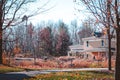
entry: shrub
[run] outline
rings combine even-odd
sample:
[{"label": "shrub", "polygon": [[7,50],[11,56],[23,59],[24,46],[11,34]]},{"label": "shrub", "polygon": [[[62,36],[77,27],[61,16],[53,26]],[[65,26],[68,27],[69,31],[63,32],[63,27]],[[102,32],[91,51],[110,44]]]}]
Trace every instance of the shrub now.
[{"label": "shrub", "polygon": [[19,71],[17,72],[22,71],[24,70],[19,68],[14,67],[10,67],[2,65],[0,65],[0,73],[12,72],[16,72]]},{"label": "shrub", "polygon": [[86,68],[90,67],[91,62],[78,60],[74,60],[73,63],[74,64],[74,68]]},{"label": "shrub", "polygon": [[33,65],[33,62],[29,61],[21,61],[17,63],[18,65],[19,66],[23,66],[21,67],[25,66],[28,66]]}]

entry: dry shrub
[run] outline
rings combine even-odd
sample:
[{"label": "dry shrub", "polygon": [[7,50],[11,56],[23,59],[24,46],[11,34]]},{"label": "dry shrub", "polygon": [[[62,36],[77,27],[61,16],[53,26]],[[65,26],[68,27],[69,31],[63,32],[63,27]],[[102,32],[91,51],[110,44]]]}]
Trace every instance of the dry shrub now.
[{"label": "dry shrub", "polygon": [[100,63],[102,66],[102,67],[107,68],[108,66],[108,61],[107,60]]},{"label": "dry shrub", "polygon": [[8,60],[4,58],[3,59],[3,64],[8,65]]},{"label": "dry shrub", "polygon": [[4,53],[2,56],[3,64],[7,64],[8,62],[7,63],[6,55]]},{"label": "dry shrub", "polygon": [[91,62],[90,61],[82,60],[77,60],[77,59],[73,61],[74,67],[75,68],[86,68],[90,67]]},{"label": "dry shrub", "polygon": [[[96,68],[99,67],[106,67],[107,69],[108,65],[108,62],[107,61],[103,61],[99,62],[99,63],[98,65],[98,61],[88,60],[90,59],[84,59],[74,58],[74,60],[73,60],[71,65],[71,60],[67,60],[71,57],[59,57],[61,58],[57,58],[53,60],[47,59],[49,60],[37,59],[36,58],[36,62],[34,66],[34,61],[18,61],[16,64],[19,66],[21,66],[25,68],[25,67],[30,68],[41,68],[45,69],[50,68],[83,68],[96,67]],[[114,62],[116,62],[112,60],[112,66],[116,65],[115,64]]]},{"label": "dry shrub", "polygon": [[15,64],[18,64],[18,66],[23,66],[21,67],[33,65],[33,62],[29,61],[21,61]]},{"label": "dry shrub", "polygon": [[65,68],[70,68],[71,67],[71,63],[69,62],[65,62],[63,65],[62,63],[60,67]]},{"label": "dry shrub", "polygon": [[[107,68],[108,66],[108,61],[107,60],[102,62],[101,63],[102,67]],[[111,60],[111,65],[114,69],[115,65],[115,60]]]},{"label": "dry shrub", "polygon": [[46,61],[37,61],[36,64],[37,65],[43,68],[56,68],[57,63],[55,61],[51,61],[50,59],[50,61],[48,60]]},{"label": "dry shrub", "polygon": [[111,62],[112,64],[113,69],[115,66],[115,60],[112,60]]}]

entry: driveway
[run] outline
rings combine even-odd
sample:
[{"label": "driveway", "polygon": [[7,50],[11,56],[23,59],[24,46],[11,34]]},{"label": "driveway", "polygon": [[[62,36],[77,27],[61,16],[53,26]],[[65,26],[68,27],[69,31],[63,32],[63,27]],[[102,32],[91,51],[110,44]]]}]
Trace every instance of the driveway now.
[{"label": "driveway", "polygon": [[31,77],[25,74],[22,74],[16,73],[14,74],[0,74],[0,80],[23,80],[25,78],[29,78]]},{"label": "driveway", "polygon": [[79,68],[77,69],[60,69],[48,70],[44,70],[34,71],[30,71],[16,72],[11,72],[3,74],[0,74],[0,80],[23,80],[25,78],[29,78],[34,76],[38,74],[47,74],[53,72],[63,72],[76,71],[105,71],[106,70],[107,72],[108,68]]}]

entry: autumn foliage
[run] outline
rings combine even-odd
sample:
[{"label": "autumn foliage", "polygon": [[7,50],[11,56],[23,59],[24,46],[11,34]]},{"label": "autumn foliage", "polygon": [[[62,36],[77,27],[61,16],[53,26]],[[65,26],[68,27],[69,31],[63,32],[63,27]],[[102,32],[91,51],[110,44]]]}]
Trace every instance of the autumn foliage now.
[{"label": "autumn foliage", "polygon": [[15,46],[13,50],[14,55],[17,54],[18,54],[22,51],[21,50],[18,46]]}]

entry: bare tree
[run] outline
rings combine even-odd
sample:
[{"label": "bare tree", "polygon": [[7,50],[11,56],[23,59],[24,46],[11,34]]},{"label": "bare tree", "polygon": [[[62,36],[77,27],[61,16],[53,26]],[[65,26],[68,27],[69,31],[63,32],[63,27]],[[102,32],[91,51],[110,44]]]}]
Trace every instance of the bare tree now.
[{"label": "bare tree", "polygon": [[38,7],[36,7],[35,11],[32,12],[34,13],[30,13],[27,11],[28,13],[26,13],[27,8],[29,11],[28,7],[27,3],[28,4],[35,2],[37,0],[0,0],[0,64],[2,64],[2,44],[3,40],[2,42],[3,31],[7,29],[6,28],[17,25],[18,24],[22,22],[20,21],[24,21],[22,19],[23,15],[26,15],[27,14],[27,18],[28,18],[30,17],[46,11],[47,11],[52,8],[53,7],[51,7],[47,9],[43,8],[47,5],[48,2],[49,4],[49,1],[42,5]]},{"label": "bare tree", "polygon": [[71,37],[73,44],[79,44],[78,29],[77,20],[73,20],[72,22],[71,20]]},{"label": "bare tree", "polygon": [[86,20],[83,22],[82,23],[81,31],[80,29],[78,32],[79,37],[81,40],[82,43],[82,38],[89,37],[93,35],[94,29],[93,31],[93,27],[92,24],[93,26],[92,19],[87,19],[89,20]]},{"label": "bare tree", "polygon": [[112,25],[109,24],[110,22],[109,18],[110,14],[109,9],[110,11],[109,7],[111,6],[108,5],[106,0],[95,0],[97,1],[91,0],[80,0],[81,3],[82,1],[83,5],[84,3],[86,7],[89,13],[90,13],[95,17],[96,21],[95,25],[96,24],[99,24],[100,26],[104,26],[104,28],[107,28],[108,42],[109,45],[108,46],[109,51],[108,52],[108,57],[109,61],[108,59],[108,65],[109,65],[108,69],[111,70],[111,35],[110,30],[112,26]]},{"label": "bare tree", "polygon": [[[120,39],[120,23],[119,25],[120,19],[120,14],[119,16],[120,10],[119,11],[120,7],[120,4],[119,6],[120,0],[95,0],[97,1],[91,0],[80,0],[83,1],[88,7],[88,8],[97,19],[105,25],[108,30],[107,31],[109,39],[109,41],[111,37],[109,31],[110,33],[110,29],[113,28],[116,30],[116,61],[115,65],[116,63],[115,68],[115,80],[119,80],[120,78],[120,63],[119,65],[120,61],[120,43],[119,45]],[[110,55],[110,51],[109,49],[109,59],[110,59],[111,53]],[[109,71],[110,69],[110,64],[109,66]],[[109,60],[109,63],[111,63],[110,60]],[[92,3],[96,3],[96,5],[94,4]],[[101,16],[104,15],[106,16]],[[99,5],[100,4],[102,5]]]},{"label": "bare tree", "polygon": [[[14,37],[14,33],[13,29],[9,28],[6,29],[8,30],[4,30],[3,34],[4,32],[3,39],[3,46],[2,46],[4,50],[4,51],[7,53],[3,55],[6,55],[7,59],[5,58],[3,59],[8,61],[5,63],[4,61],[4,64],[10,65],[11,63],[11,57],[15,54],[13,52],[15,51],[13,51],[15,44],[14,40],[15,41],[14,39],[13,41]],[[10,60],[7,60],[8,59]]]}]

